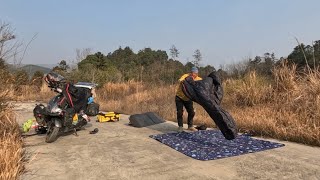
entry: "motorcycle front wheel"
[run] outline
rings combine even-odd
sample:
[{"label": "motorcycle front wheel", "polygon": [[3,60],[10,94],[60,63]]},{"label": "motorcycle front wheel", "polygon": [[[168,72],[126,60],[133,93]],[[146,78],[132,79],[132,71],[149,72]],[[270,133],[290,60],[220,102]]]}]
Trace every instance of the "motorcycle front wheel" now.
[{"label": "motorcycle front wheel", "polygon": [[60,129],[58,126],[57,128],[53,122],[48,129],[47,132],[45,142],[50,143],[51,143],[57,140]]}]

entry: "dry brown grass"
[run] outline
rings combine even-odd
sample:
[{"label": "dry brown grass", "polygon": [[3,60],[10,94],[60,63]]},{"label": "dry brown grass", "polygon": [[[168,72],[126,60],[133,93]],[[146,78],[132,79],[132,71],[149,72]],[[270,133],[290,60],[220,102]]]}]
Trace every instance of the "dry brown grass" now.
[{"label": "dry brown grass", "polygon": [[22,173],[23,169],[23,142],[20,134],[18,125],[15,119],[13,114],[9,108],[5,110],[0,112],[0,168],[0,179],[17,179],[20,174]]},{"label": "dry brown grass", "polygon": [[[249,132],[255,135],[260,135],[285,140],[320,146],[320,72],[317,68],[316,70],[305,71],[306,73],[297,75],[296,66],[290,66],[282,63],[282,66],[273,70],[274,79],[262,83],[256,77],[252,76],[248,79],[236,80],[232,80],[226,85],[230,88],[236,87],[237,91],[227,91],[227,97],[232,98],[236,97],[227,104],[239,125],[240,130],[244,132]],[[245,83],[252,82],[257,85],[250,90],[243,88],[237,88],[238,81],[242,81]],[[240,94],[246,94],[247,92],[249,98],[244,101]],[[240,105],[234,105],[239,101],[244,102]],[[256,102],[254,104],[250,102]]]},{"label": "dry brown grass", "polygon": [[14,114],[9,106],[7,102],[11,99],[13,95],[13,91],[10,85],[10,77],[6,71],[0,70],[0,77],[1,75],[0,82],[1,86],[0,87],[0,179],[18,179],[18,176],[22,173],[23,169],[23,142],[21,138],[20,130],[15,118]]},{"label": "dry brown grass", "polygon": [[[240,132],[247,132],[254,135],[274,138],[308,144],[320,146],[320,70],[306,71],[305,75],[297,75],[295,66],[289,66],[285,64],[273,71],[274,75],[272,79],[259,76],[254,72],[250,72],[245,78],[235,80],[229,79],[224,83],[225,89],[225,96],[223,101],[223,105],[234,117],[238,125]],[[129,114],[151,111],[155,112],[167,120],[176,121],[176,114],[174,98],[175,94],[175,86],[160,86],[158,87],[136,82],[129,82],[127,83],[114,84],[109,83],[97,91],[98,102],[101,104],[101,109],[111,111],[117,111]],[[212,127],[215,126],[213,122],[201,106],[195,104],[196,109],[195,124],[204,123]]]},{"label": "dry brown grass", "polygon": [[8,101],[27,101],[31,100],[42,101],[47,100],[55,94],[44,84],[40,87],[35,86],[21,85],[18,87],[11,83],[6,79],[0,79],[0,84],[3,84],[0,87],[0,151],[0,180],[5,179],[18,179],[23,170],[23,154],[24,156],[23,147],[23,141],[20,133],[19,126],[16,121],[14,114],[11,109],[8,105]]},{"label": "dry brown grass", "polygon": [[1,75],[0,82],[1,86],[0,87],[0,179],[16,179],[21,171],[21,167],[20,160],[22,156],[20,153],[22,149],[22,144],[19,138],[20,138],[18,133],[16,124],[9,118],[11,114],[8,114],[8,107],[7,103],[8,97],[7,97],[10,92],[7,88],[8,80],[9,76],[6,76],[7,72],[0,69],[0,77]]},{"label": "dry brown grass", "polygon": [[228,79],[224,84],[225,90],[229,96],[225,97],[229,100],[232,100],[230,99],[231,97],[233,102],[229,103],[234,104],[238,106],[244,106],[242,105],[250,106],[254,106],[257,104],[267,102],[274,98],[273,95],[274,95],[272,89],[270,82],[267,78],[258,76],[253,70],[253,72],[249,72],[243,79],[237,80]]},{"label": "dry brown grass", "polygon": [[38,101],[47,101],[55,95],[55,93],[49,89],[45,83],[43,83],[41,87],[39,87],[32,85],[20,85],[19,88],[15,88],[14,85],[8,85],[9,87],[7,91],[6,90],[7,95],[6,96],[8,100],[19,101],[31,101],[29,100]]}]

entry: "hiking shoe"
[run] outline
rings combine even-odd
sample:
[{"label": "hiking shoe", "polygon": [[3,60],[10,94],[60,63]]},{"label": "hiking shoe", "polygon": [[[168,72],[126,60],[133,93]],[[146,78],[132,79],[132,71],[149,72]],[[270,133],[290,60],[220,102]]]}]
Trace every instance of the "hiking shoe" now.
[{"label": "hiking shoe", "polygon": [[195,128],[195,129],[200,130],[206,130],[207,128],[208,127],[204,124],[201,125],[196,127]]},{"label": "hiking shoe", "polygon": [[190,127],[186,130],[192,131],[196,131],[198,130],[193,127]]},{"label": "hiking shoe", "polygon": [[100,130],[97,128],[93,129],[95,130],[88,132],[91,134],[95,134]]},{"label": "hiking shoe", "polygon": [[178,132],[183,132],[183,130],[184,132],[183,127],[178,127]]}]

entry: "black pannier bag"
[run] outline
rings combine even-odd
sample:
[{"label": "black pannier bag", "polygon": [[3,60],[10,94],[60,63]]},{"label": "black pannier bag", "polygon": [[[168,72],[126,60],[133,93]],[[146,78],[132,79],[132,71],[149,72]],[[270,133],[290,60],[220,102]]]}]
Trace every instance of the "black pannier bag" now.
[{"label": "black pannier bag", "polygon": [[90,103],[92,104],[88,104],[86,112],[86,114],[90,116],[94,116],[98,115],[99,111],[99,104],[95,103]]}]

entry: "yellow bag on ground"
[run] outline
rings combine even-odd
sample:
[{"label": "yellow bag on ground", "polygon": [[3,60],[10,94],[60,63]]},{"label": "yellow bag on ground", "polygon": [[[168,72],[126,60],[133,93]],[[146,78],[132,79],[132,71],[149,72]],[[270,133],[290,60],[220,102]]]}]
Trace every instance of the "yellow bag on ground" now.
[{"label": "yellow bag on ground", "polygon": [[113,122],[121,120],[120,119],[120,114],[115,112],[99,112],[99,114],[97,116],[97,122],[104,122],[113,121]]}]

